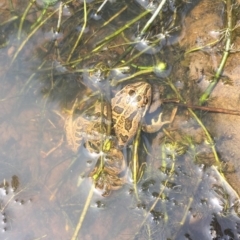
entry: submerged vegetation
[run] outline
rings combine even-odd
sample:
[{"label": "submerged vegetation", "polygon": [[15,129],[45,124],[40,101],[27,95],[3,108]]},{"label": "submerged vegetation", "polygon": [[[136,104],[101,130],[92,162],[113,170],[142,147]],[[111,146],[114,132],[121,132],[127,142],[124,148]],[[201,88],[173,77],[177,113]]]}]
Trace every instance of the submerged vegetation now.
[{"label": "submerged vegetation", "polygon": [[[105,208],[104,201],[117,201],[122,198],[121,205],[125,204],[126,191],[130,200],[125,208],[133,210],[135,227],[127,231],[129,235],[126,239],[161,239],[189,239],[237,239],[240,235],[240,201],[237,189],[233,189],[225,178],[227,168],[216,147],[216,143],[205,124],[203,113],[212,112],[240,115],[239,111],[211,107],[206,105],[214,89],[223,76],[224,67],[231,52],[234,41],[233,35],[238,26],[233,14],[239,12],[239,5],[230,0],[223,2],[225,25],[218,39],[201,46],[192,46],[186,50],[180,43],[183,32],[183,21],[186,16],[199,1],[170,0],[148,1],[121,1],[107,0],[103,1],[73,0],[63,1],[53,0],[39,1],[34,0],[24,3],[9,1],[1,18],[0,31],[0,46],[10,61],[6,64],[2,63],[5,69],[2,79],[6,79],[14,73],[21,79],[21,87],[16,95],[21,97],[37,90],[40,85],[42,96],[44,100],[42,113],[50,101],[59,102],[64,121],[61,127],[67,136],[48,152],[43,154],[45,158],[66,142],[74,156],[61,177],[51,190],[50,202],[54,199],[71,177],[71,171],[81,161],[88,162],[86,168],[77,173],[82,181],[84,177],[90,178],[92,185],[89,189],[85,202],[81,199],[81,209],[77,209],[72,220],[67,217],[73,231],[71,239],[88,239],[81,236],[82,225],[94,200],[98,208]],[[186,65],[186,60],[191,53],[204,50],[210,47],[220,49],[221,59],[205,91],[201,94],[196,83],[193,89],[198,93],[191,95],[186,72],[179,74]],[[160,128],[149,131],[149,124],[160,123]],[[100,191],[100,202],[94,194],[95,188]],[[127,212],[118,217],[127,219]],[[78,188],[85,185],[79,180]],[[187,127],[182,126],[184,121],[188,122]],[[0,189],[6,189],[6,185],[2,184]],[[126,230],[121,227],[116,232]],[[21,102],[16,103],[16,110]],[[1,102],[9,100],[5,97]],[[91,227],[85,227],[90,231]]]}]

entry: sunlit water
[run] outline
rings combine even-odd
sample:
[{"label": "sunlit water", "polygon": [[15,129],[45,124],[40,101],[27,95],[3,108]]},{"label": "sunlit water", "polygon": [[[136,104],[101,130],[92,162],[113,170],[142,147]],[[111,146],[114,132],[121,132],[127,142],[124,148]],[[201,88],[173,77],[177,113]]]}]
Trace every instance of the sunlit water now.
[{"label": "sunlit water", "polygon": [[[51,6],[51,11],[57,11],[50,21],[32,35],[31,39],[19,50],[24,40],[33,31],[28,29],[36,19],[35,13],[42,11],[33,4],[32,9],[33,13],[28,15],[23,26],[21,40],[17,41],[20,19],[1,26],[3,43],[6,37],[6,46],[0,49],[1,82],[0,97],[0,128],[1,132],[0,147],[0,221],[0,239],[73,239],[77,226],[81,225],[76,239],[97,239],[101,240],[114,239],[178,239],[240,239],[239,199],[236,192],[228,183],[217,167],[208,165],[200,161],[200,157],[207,159],[213,157],[204,138],[194,131],[200,129],[194,121],[184,118],[183,123],[177,125],[180,145],[174,145],[170,138],[163,139],[163,134],[141,134],[148,152],[142,147],[139,153],[146,161],[148,166],[141,180],[135,188],[130,179],[130,172],[126,171],[126,183],[118,190],[114,191],[107,197],[101,196],[102,192],[94,188],[92,180],[88,176],[95,166],[98,157],[92,157],[83,145],[78,152],[74,153],[67,144],[64,127],[66,114],[64,110],[69,109],[76,97],[86,97],[90,94],[83,85],[87,85],[93,94],[96,90],[104,91],[104,79],[100,70],[90,74],[86,69],[94,68],[100,61],[114,63],[129,44],[116,50],[90,55],[75,70],[61,64],[66,60],[76,38],[83,27],[83,0],[78,3],[70,4],[62,20],[63,31],[56,35],[52,30],[57,25],[59,3],[55,6]],[[128,4],[133,10],[121,15],[106,28],[100,29],[101,25],[114,14],[124,8],[124,4],[109,0],[102,14],[98,14],[98,18],[89,18],[84,33],[84,40],[88,39],[86,45],[79,45],[73,59],[83,58],[88,52],[96,47],[96,43],[112,33],[113,29],[118,29],[144,9],[150,8],[152,13],[158,5],[147,1],[137,1]],[[134,48],[137,52],[145,50],[145,56],[140,58],[139,64],[152,65],[156,58],[165,57],[169,62],[169,69],[173,70],[170,60],[175,61],[172,54],[168,58],[169,48],[183,32],[172,29],[160,44],[152,46],[147,38],[136,44]],[[132,41],[137,41],[137,35],[151,14],[147,18],[126,29],[126,36],[121,36],[115,40],[114,45],[122,44],[125,37]],[[112,70],[110,75],[113,79],[118,80],[129,76],[128,70]],[[87,2],[87,6],[93,14],[102,3]],[[181,9],[183,17],[193,7],[188,5]],[[169,0],[168,10],[172,15],[175,5]],[[155,74],[143,75],[150,80],[155,80]],[[153,37],[160,30],[156,27],[151,33]],[[194,129],[191,133],[185,133],[183,128]],[[80,11],[81,17],[74,16],[74,11]],[[124,154],[127,159],[130,151],[124,149]],[[4,22],[12,16],[6,15]],[[170,72],[166,73],[162,78],[169,76]],[[174,149],[167,149],[168,143]],[[116,92],[120,87],[111,89]],[[188,134],[188,141],[183,137]],[[53,43],[57,39],[59,45]],[[161,52],[165,48],[165,55]],[[94,34],[99,27],[99,32]]]}]

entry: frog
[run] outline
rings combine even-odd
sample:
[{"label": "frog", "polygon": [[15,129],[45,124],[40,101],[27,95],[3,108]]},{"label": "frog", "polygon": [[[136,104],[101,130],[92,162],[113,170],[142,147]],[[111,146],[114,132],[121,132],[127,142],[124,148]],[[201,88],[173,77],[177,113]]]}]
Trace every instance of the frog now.
[{"label": "frog", "polygon": [[88,151],[88,152],[98,157],[97,163],[94,169],[90,172],[89,177],[92,178],[96,188],[102,192],[102,196],[106,197],[114,190],[119,189],[125,183],[125,177],[120,177],[120,174],[126,170],[126,163],[122,151],[116,146],[116,139],[108,134],[107,126],[109,122],[107,114],[108,110],[108,102],[101,99],[97,99],[92,105],[80,114],[75,113],[77,108],[75,103],[70,113],[65,122],[65,128],[67,141],[72,151],[76,153],[82,144]]},{"label": "frog", "polygon": [[[96,166],[90,174],[97,188],[104,190],[104,195],[108,195],[110,191],[118,188],[123,185],[124,179],[120,178],[120,174],[125,171],[126,165],[121,149],[129,144],[136,134],[140,126],[143,131],[152,133],[161,129],[163,125],[171,122],[171,120],[167,121],[162,121],[162,114],[159,115],[157,120],[152,120],[150,126],[144,123],[145,114],[150,111],[150,107],[153,103],[152,88],[150,84],[143,81],[137,82],[128,84],[119,91],[111,100],[112,129],[113,135],[110,140],[111,142],[110,147],[106,150],[103,145],[109,141],[109,134],[107,134],[107,125],[110,124],[107,116],[107,112],[109,108],[106,101],[98,100],[88,109],[79,116],[70,116],[65,126],[67,139],[72,148],[75,153],[83,142],[90,153],[104,154],[103,160],[104,164],[99,164],[104,167]],[[155,101],[155,109],[161,105],[161,102]]]},{"label": "frog", "polygon": [[77,111],[76,102],[74,103],[72,108],[65,121],[65,129],[67,142],[71,150],[76,153],[81,145],[85,143],[85,148],[91,153],[96,153],[97,155],[100,151],[101,145],[101,141],[104,141],[107,137],[106,135],[108,122],[107,117],[107,103],[98,99],[89,107],[81,114],[76,113]]},{"label": "frog", "polygon": [[101,159],[99,159],[95,167],[91,172],[89,176],[94,180],[95,186],[97,189],[101,191],[103,197],[109,196],[112,190],[117,190],[123,186],[123,185],[126,181],[125,176],[120,177],[120,175],[126,168],[126,163],[123,156],[122,152],[117,149],[113,147],[109,150],[108,154],[103,155],[104,165],[102,168],[100,167],[101,163]]},{"label": "frog", "polygon": [[[152,119],[151,124],[147,125],[144,121],[144,118],[146,114],[150,109],[152,102],[153,97],[152,92],[152,88],[150,84],[144,81],[137,82],[128,84],[124,87],[111,99],[111,103],[113,124],[113,128],[116,136],[118,140],[118,144],[120,148],[126,147],[133,139],[137,132],[139,127],[145,132],[152,133],[159,131],[163,126],[163,125],[171,123],[172,119],[166,121],[162,121],[162,113],[160,113],[157,120]],[[161,104],[161,101],[156,101],[154,109],[158,108]]]},{"label": "frog", "polygon": [[[104,168],[101,172],[98,177],[95,181],[95,188],[99,190],[100,190],[102,196],[105,197],[109,196],[110,194],[113,190],[117,190],[121,188],[125,182],[125,180],[124,180],[117,175],[115,174],[111,174],[109,173],[107,168]],[[93,174],[95,173],[90,173]]]}]

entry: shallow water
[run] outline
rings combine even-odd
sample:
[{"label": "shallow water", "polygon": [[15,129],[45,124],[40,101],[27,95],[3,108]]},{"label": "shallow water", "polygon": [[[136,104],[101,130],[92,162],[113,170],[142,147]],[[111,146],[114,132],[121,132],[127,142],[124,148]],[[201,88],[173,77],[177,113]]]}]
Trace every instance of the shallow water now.
[{"label": "shallow water", "polygon": [[[170,99],[177,97],[165,81],[172,78],[182,95],[196,102],[199,88],[204,88],[205,80],[192,87],[192,75],[197,64],[189,63],[187,72],[182,51],[189,47],[195,37],[187,31],[192,28],[189,22],[195,17],[198,2],[207,8],[206,1],[195,1],[191,4],[179,1],[170,1],[156,23],[147,36],[129,50],[129,56],[124,54],[131,42],[137,41],[138,34],[152,14],[146,15],[125,29],[124,33],[115,38],[103,47],[103,52],[97,49],[105,37],[124,26],[137,16],[143,13],[147,5],[145,0],[141,5],[138,1],[127,3],[109,1],[100,13],[95,14],[103,1],[87,1],[88,17],[85,29],[81,40],[72,55],[70,53],[84,25],[83,1],[76,2],[70,1],[62,19],[60,33],[50,32],[57,29],[59,3],[49,8],[48,13],[57,12],[51,15],[44,15],[43,19],[50,18],[38,28],[32,26],[43,10],[34,3],[26,17],[22,30],[19,35],[20,17],[8,11],[11,7],[6,0],[1,6],[1,20],[15,19],[1,25],[0,74],[1,81],[0,98],[0,129],[1,133],[0,146],[0,220],[0,239],[7,239],[137,239],[236,239],[240,237],[240,206],[237,187],[239,176],[237,157],[229,157],[230,146],[237,145],[238,134],[225,139],[227,134],[219,130],[218,117],[212,113],[196,112],[209,128],[215,142],[220,159],[233,167],[232,172],[223,164],[217,162],[204,132],[194,118],[190,116],[186,108],[179,108],[173,123],[157,133],[151,134],[142,133],[138,159],[148,164],[144,173],[136,187],[130,179],[130,169],[125,170],[125,183],[119,190],[113,190],[109,196],[103,197],[102,192],[94,188],[93,182],[89,175],[98,160],[98,156],[92,156],[83,145],[76,153],[69,148],[64,127],[67,113],[71,108],[76,98],[81,101],[79,108],[80,112],[84,112],[89,97],[99,91],[104,92],[107,100],[123,86],[110,86],[109,82],[128,77],[141,69],[132,66],[151,66],[160,58],[168,63],[168,72],[164,76],[154,73],[142,74],[130,80],[148,80],[152,85],[156,82],[161,97]],[[163,108],[165,121],[170,117],[173,106],[166,103]],[[13,8],[19,9],[21,17],[27,4],[13,2]],[[123,150],[127,165],[130,161],[131,147]],[[102,26],[110,17],[122,10],[110,24]],[[180,7],[174,24],[174,11],[179,3]],[[108,75],[104,73],[106,66],[114,68]],[[121,67],[121,57],[127,63],[123,72]],[[239,120],[237,115],[231,124],[232,129]],[[238,147],[231,149],[233,155],[238,156]],[[235,181],[229,182],[226,176],[234,175]],[[150,122],[157,113],[152,113],[146,121]],[[158,4],[154,2],[150,8],[155,10]],[[216,15],[224,5],[218,6]],[[163,40],[156,44],[156,37]],[[138,55],[143,49],[146,54]],[[72,63],[64,65],[67,61]],[[189,95],[190,90],[195,91]]]}]

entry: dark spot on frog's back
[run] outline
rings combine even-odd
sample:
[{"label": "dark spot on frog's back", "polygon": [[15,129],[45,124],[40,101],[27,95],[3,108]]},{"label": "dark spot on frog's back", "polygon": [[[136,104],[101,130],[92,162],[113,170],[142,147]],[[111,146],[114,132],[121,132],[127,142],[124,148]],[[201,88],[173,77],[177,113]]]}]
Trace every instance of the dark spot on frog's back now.
[{"label": "dark spot on frog's back", "polygon": [[115,106],[113,109],[113,111],[117,113],[117,114],[121,114],[122,113],[124,109],[118,106]]},{"label": "dark spot on frog's back", "polygon": [[126,120],[125,118],[125,124],[124,128],[128,131],[132,128],[132,122],[131,119],[130,121],[128,117]]},{"label": "dark spot on frog's back", "polygon": [[126,134],[125,136],[121,134],[119,135],[121,139],[121,141],[125,144],[126,144],[128,140],[128,136]]},{"label": "dark spot on frog's back", "polygon": [[125,119],[125,125],[124,126],[125,130],[129,131],[132,127],[133,120],[134,118],[137,113],[136,111],[132,113],[129,117]]}]

